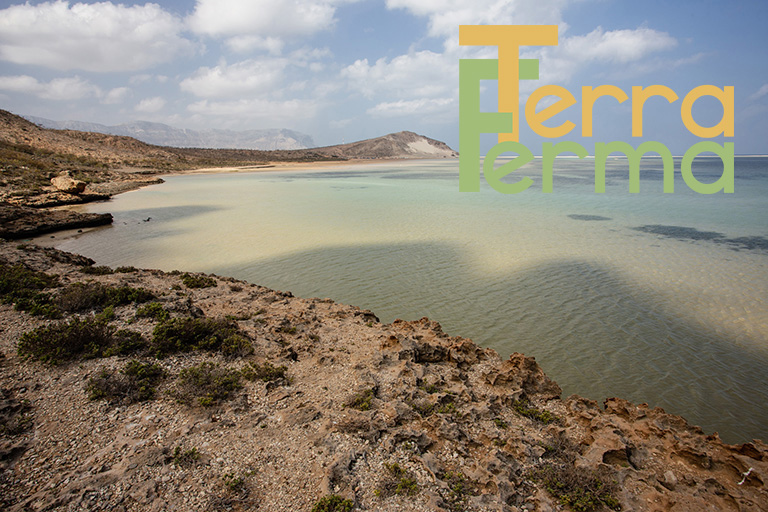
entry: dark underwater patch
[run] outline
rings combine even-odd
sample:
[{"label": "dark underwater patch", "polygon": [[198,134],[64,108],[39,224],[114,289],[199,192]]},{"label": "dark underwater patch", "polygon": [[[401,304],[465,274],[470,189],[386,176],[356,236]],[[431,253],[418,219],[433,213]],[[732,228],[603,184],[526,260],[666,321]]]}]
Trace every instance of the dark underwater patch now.
[{"label": "dark underwater patch", "polygon": [[728,238],[725,234],[712,231],[700,231],[695,228],[679,226],[651,225],[647,225],[633,228],[632,229],[643,232],[667,237],[685,241],[709,241],[720,244],[724,244],[735,250],[752,250],[764,252],[768,252],[768,238],[763,236],[747,236]]},{"label": "dark underwater patch", "polygon": [[597,215],[575,214],[569,214],[568,217],[575,220],[588,221],[605,221],[612,220],[612,218]]}]

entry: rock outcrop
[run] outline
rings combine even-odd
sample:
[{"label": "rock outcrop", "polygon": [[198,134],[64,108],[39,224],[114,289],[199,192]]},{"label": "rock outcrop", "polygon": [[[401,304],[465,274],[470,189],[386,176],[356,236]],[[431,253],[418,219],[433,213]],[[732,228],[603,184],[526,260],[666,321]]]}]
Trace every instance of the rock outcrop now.
[{"label": "rock outcrop", "polygon": [[85,191],[86,185],[84,181],[73,179],[69,174],[65,172],[51,179],[51,184],[58,190],[67,194],[78,195]]}]

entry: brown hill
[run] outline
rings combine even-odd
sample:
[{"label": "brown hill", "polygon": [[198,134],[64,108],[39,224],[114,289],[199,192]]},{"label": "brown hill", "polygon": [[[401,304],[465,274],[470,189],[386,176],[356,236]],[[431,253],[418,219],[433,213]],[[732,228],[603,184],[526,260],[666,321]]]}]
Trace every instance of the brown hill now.
[{"label": "brown hill", "polygon": [[345,144],[319,148],[314,149],[317,153],[342,158],[371,159],[388,158],[453,158],[458,157],[458,153],[453,150],[445,143],[408,131],[403,131],[376,138]]}]

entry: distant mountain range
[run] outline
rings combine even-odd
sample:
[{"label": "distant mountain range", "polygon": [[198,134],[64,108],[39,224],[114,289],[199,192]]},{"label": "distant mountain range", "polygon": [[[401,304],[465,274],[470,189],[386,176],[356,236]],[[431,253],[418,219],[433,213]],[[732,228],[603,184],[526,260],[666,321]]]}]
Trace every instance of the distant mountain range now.
[{"label": "distant mountain range", "polygon": [[28,120],[45,128],[64,130],[73,130],[131,137],[149,144],[172,147],[189,148],[276,150],[287,150],[302,149],[314,147],[314,142],[311,136],[287,129],[265,129],[240,131],[216,129],[198,131],[177,128],[164,124],[145,121],[138,121],[112,126],[80,121],[58,121],[32,116],[23,116]]}]

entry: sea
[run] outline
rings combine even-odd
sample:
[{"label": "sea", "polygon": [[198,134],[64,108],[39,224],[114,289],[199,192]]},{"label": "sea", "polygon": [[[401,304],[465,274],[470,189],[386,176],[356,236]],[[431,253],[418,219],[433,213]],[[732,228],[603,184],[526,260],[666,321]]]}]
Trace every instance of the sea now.
[{"label": "sea", "polygon": [[[734,193],[700,194],[689,189],[681,177],[677,158],[675,193],[663,193],[661,159],[643,158],[639,193],[629,193],[627,159],[608,160],[606,192],[594,193],[594,159],[557,158],[552,193],[541,192],[541,160],[531,162],[506,179],[527,175],[535,182],[527,191],[506,196],[483,183],[478,193],[458,192],[458,160],[393,161],[289,171],[185,174],[167,177],[164,183],[113,197],[110,201],[75,207],[81,211],[113,213],[113,225],[45,238],[47,244],[91,257],[99,264],[217,273],[307,297],[322,297],[372,310],[384,322],[425,317],[439,322],[448,334],[466,337],[507,357],[517,351],[533,357],[568,395],[577,394],[600,402],[611,396],[664,408],[730,443],[768,438],[768,157],[736,157]],[[699,182],[714,183],[723,172],[720,159],[699,157],[692,168]]]}]

